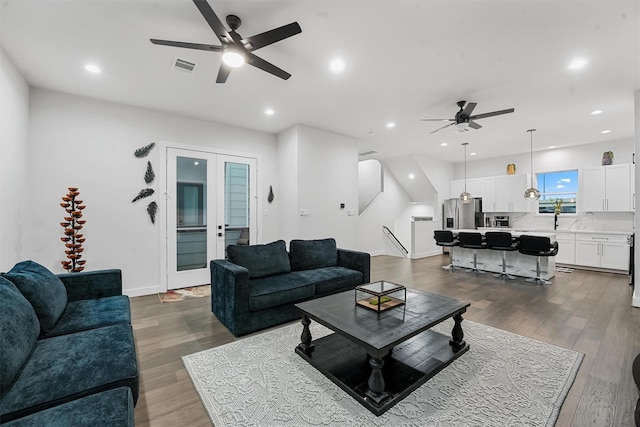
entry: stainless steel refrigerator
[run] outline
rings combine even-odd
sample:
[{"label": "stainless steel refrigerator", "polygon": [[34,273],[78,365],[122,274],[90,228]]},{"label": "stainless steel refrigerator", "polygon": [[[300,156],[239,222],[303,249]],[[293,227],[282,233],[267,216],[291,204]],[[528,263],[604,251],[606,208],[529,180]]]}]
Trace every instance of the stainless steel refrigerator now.
[{"label": "stainless steel refrigerator", "polygon": [[482,211],[482,198],[474,198],[468,203],[463,203],[457,198],[444,200],[443,207],[443,229],[475,229],[484,226],[484,215]]}]

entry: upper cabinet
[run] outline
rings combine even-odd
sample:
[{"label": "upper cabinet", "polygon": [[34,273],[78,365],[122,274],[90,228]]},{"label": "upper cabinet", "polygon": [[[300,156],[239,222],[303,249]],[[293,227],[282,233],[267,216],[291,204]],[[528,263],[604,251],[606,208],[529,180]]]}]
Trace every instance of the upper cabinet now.
[{"label": "upper cabinet", "polygon": [[513,175],[495,176],[495,212],[527,212],[531,210],[530,202],[524,198],[524,192],[529,187],[528,174]]},{"label": "upper cabinet", "polygon": [[591,212],[614,211],[633,211],[632,176],[630,164],[621,164],[617,165],[613,165],[589,168],[585,168],[581,170],[581,203],[582,211]]},{"label": "upper cabinet", "polygon": [[[466,188],[472,197],[482,197],[483,212],[526,212],[530,211],[530,207],[528,203],[524,198],[524,192],[528,187],[528,174],[494,176],[479,178],[467,179],[466,184]],[[453,180],[451,183],[451,197],[456,197],[465,190],[465,180]]]}]

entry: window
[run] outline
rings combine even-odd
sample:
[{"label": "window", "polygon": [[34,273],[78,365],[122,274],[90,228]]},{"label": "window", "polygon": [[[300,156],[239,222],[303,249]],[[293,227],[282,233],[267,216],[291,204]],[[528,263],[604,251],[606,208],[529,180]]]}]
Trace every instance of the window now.
[{"label": "window", "polygon": [[561,201],[561,213],[576,213],[576,202],[578,190],[578,170],[568,170],[564,171],[541,173],[537,174],[537,183],[540,194],[538,213],[554,213],[556,202]]}]

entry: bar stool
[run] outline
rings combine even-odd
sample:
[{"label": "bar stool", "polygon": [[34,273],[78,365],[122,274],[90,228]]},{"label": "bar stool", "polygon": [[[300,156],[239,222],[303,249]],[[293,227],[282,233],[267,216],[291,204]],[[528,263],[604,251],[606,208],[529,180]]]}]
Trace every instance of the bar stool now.
[{"label": "bar stool", "polygon": [[487,249],[501,251],[502,257],[502,272],[498,274],[494,274],[493,277],[507,278],[513,280],[517,278],[505,272],[507,267],[514,267],[506,264],[506,252],[514,251],[518,251],[518,243],[517,239],[513,238],[510,232],[486,232],[485,237]]},{"label": "bar stool", "polygon": [[436,241],[436,245],[449,248],[449,265],[442,266],[443,269],[451,270],[454,268],[452,255],[451,248],[459,245],[459,241],[458,241],[450,230],[434,230],[434,238]]},{"label": "bar stool", "polygon": [[466,271],[481,274],[485,273],[477,268],[477,264],[484,264],[477,262],[477,249],[486,249],[486,243],[481,234],[477,232],[459,232],[458,237],[460,243],[460,247],[464,248],[473,249],[473,268]]},{"label": "bar stool", "polygon": [[546,257],[555,256],[558,251],[558,242],[551,243],[550,238],[546,237],[526,235],[521,235],[519,238],[519,252],[526,255],[536,256],[536,275],[535,279],[527,279],[527,281],[547,285],[551,284],[552,282],[541,278],[541,273],[548,273],[540,271],[540,265],[541,257]]}]

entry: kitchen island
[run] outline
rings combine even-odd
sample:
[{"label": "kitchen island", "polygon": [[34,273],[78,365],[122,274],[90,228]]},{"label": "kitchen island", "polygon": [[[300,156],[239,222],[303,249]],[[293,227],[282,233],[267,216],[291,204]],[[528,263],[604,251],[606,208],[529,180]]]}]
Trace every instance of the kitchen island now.
[{"label": "kitchen island", "polygon": [[[526,255],[522,254],[517,251],[507,251],[506,255],[507,273],[512,275],[529,278],[536,278],[536,256]],[[482,271],[498,273],[502,273],[502,252],[497,250],[487,249],[479,249],[477,252],[477,268]],[[451,257],[454,267],[467,268],[473,268],[473,249],[462,248],[457,246],[451,248]],[[555,257],[541,257],[540,263],[541,279],[550,280],[555,274]],[[552,243],[556,241],[555,233],[541,232],[521,232],[508,230],[515,238],[525,234],[534,236],[549,237]],[[459,232],[477,232],[483,235],[487,231],[507,231],[503,229],[496,229],[482,228],[480,229],[455,229],[451,230],[456,237]]]}]

